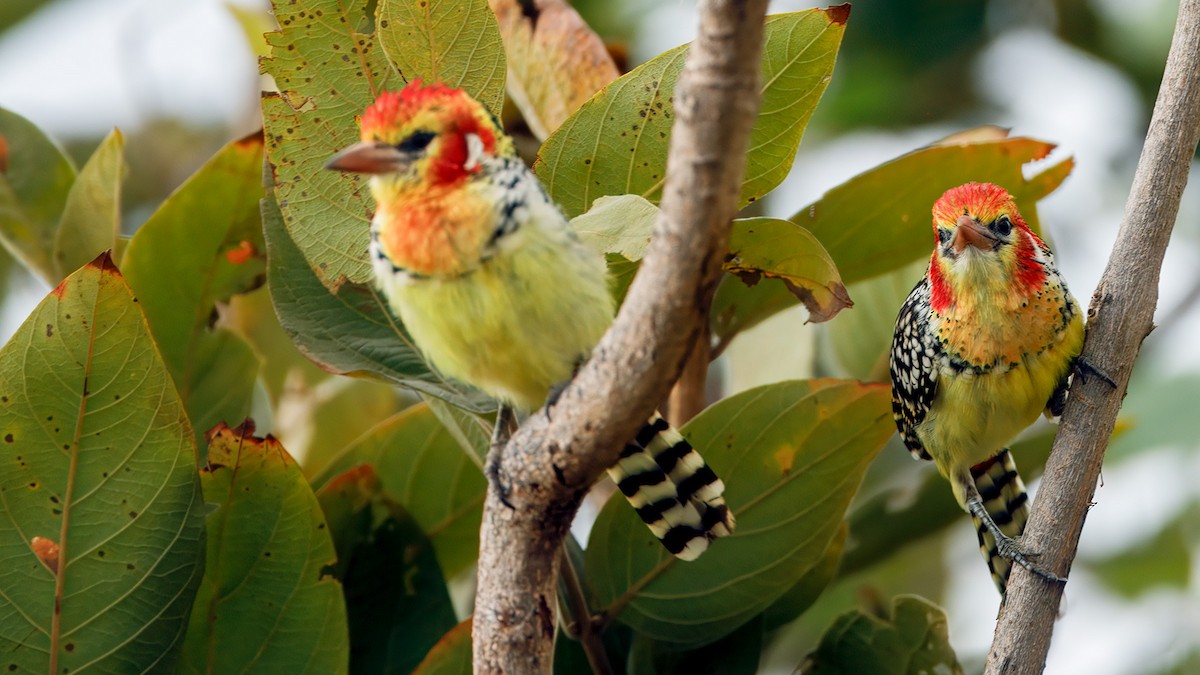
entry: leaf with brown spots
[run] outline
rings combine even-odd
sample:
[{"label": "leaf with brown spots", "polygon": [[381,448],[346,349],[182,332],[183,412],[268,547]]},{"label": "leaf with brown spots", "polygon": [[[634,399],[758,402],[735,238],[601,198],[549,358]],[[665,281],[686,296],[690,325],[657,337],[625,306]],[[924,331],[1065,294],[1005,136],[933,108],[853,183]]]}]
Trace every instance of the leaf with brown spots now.
[{"label": "leaf with brown spots", "polygon": [[562,0],[490,0],[490,6],[496,15],[507,56],[509,93],[536,137],[543,140],[595,93],[621,75],[603,42],[570,5]]},{"label": "leaf with brown spots", "polygon": [[200,470],[205,501],[216,506],[207,517],[208,546],[205,572],[189,621],[179,672],[192,673],[236,672],[253,663],[264,672],[295,673],[332,673],[344,668],[349,655],[345,606],[339,583],[326,575],[326,568],[335,562],[335,551],[321,507],[295,461],[273,437],[256,438],[252,421],[232,429],[222,423],[209,432],[208,464]]},{"label": "leaf with brown spots", "polygon": [[[543,144],[534,167],[550,194],[571,218],[587,210],[595,199],[604,195],[637,194],[655,203],[661,199],[676,82],[683,67],[687,44],[659,55],[606,86],[569,117]],[[830,79],[845,26],[836,20],[840,15],[816,9],[767,17],[762,62],[762,103],[751,136],[739,205],[755,201],[777,186],[788,173],[805,128]]]},{"label": "leaf with brown spots", "polygon": [[272,189],[284,216],[286,227],[322,284],[332,289],[347,281],[364,283],[372,276],[367,256],[368,219],[374,207],[360,177],[325,170],[324,165],[333,154],[360,139],[357,118],[382,91],[399,88],[412,79],[447,80],[494,106],[502,100],[504,75],[503,50],[492,15],[484,0],[461,2],[437,0],[312,0],[302,3],[272,1],[280,30],[267,35],[271,55],[262,61],[263,72],[274,77],[280,92],[263,94],[262,106]]},{"label": "leaf with brown spots", "polygon": [[23,672],[75,672],[87,666],[114,672],[172,671],[203,562],[203,502],[195,469],[195,444],[183,407],[133,294],[107,253],[65,278],[38,306],[0,353],[0,548],[0,616],[6,617],[4,662]]}]

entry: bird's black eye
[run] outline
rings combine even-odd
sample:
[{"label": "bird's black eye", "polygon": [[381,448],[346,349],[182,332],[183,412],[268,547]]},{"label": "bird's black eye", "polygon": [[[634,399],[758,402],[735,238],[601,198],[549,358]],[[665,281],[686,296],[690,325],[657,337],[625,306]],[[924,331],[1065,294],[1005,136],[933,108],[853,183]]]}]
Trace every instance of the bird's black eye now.
[{"label": "bird's black eye", "polygon": [[406,153],[414,153],[422,151],[430,144],[437,134],[431,131],[425,130],[418,130],[408,135],[395,146],[400,151]]},{"label": "bird's black eye", "polygon": [[950,240],[952,232],[948,228],[942,227],[937,227],[937,236],[940,243],[944,244]]},{"label": "bird's black eye", "polygon": [[993,221],[990,227],[994,232],[1002,236],[1006,236],[1012,231],[1012,224],[1008,216],[1004,215],[1001,215]]}]

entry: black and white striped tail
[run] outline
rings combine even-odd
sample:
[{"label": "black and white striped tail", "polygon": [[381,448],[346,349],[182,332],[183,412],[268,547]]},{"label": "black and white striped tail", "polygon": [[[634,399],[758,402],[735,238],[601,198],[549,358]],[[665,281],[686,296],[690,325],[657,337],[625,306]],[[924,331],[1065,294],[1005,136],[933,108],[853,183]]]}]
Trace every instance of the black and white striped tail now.
[{"label": "black and white striped tail", "polygon": [[[1028,497],[1009,450],[1005,449],[992,458],[971,468],[971,474],[986,511],[1002,532],[1009,537],[1016,538],[1022,534],[1029,514]],[[1006,584],[1013,561],[1001,555],[998,549],[996,540],[979,518],[972,514],[972,519],[977,531],[981,552],[988,565],[995,583],[1001,595],[1005,594]]]},{"label": "black and white striped tail", "polygon": [[734,528],[734,518],[723,498],[724,485],[689,443],[656,412],[623,451],[617,464],[607,470],[610,476],[652,532],[671,553],[681,560],[694,560],[704,552],[712,539],[730,534]]}]

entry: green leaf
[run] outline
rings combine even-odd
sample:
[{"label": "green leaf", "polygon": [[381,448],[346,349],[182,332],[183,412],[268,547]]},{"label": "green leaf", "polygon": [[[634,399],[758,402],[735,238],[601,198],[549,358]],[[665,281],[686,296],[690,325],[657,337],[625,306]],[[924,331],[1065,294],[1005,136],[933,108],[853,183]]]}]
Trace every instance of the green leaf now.
[{"label": "green leaf", "polygon": [[67,156],[31,122],[8,110],[0,108],[0,243],[27,268],[52,285],[57,284],[62,277],[56,276],[53,256],[56,231],[71,186],[76,178],[76,170]]},{"label": "green leaf", "polygon": [[753,618],[722,639],[695,649],[679,651],[678,645],[655,641],[643,635],[635,634],[630,652],[629,675],[692,675],[696,673],[719,673],[723,675],[754,675],[758,672],[764,637],[762,615]]},{"label": "green leaf", "polygon": [[[559,203],[570,218],[585,212],[596,198],[607,195],[638,194],[656,203],[661,197],[669,135],[673,118],[672,101],[688,45],[683,45],[658,56],[611,83],[582,106],[549,137],[539,151],[535,169],[555,201]],[[846,10],[835,8],[769,16],[766,22],[762,72],[762,105],[752,133],[739,205],[753,202],[777,186],[788,173],[804,129],[829,80],[844,29]]]},{"label": "green leaf", "polygon": [[868,381],[889,382],[889,354],[897,316],[900,308],[915,284],[921,279],[928,264],[927,260],[918,260],[891,272],[849,285],[848,291],[855,300],[854,311],[841,314],[823,327],[828,331],[828,343],[844,375]]},{"label": "green leaf", "polygon": [[432,541],[442,569],[447,576],[453,576],[469,567],[477,559],[479,545],[478,540],[486,482],[476,457],[463,451],[455,439],[425,404],[419,404],[397,414],[366,432],[313,479],[313,485],[323,486],[339,474],[361,464],[373,465],[386,495],[405,507]]},{"label": "green leaf", "polygon": [[498,24],[486,0],[380,0],[378,12],[379,45],[406,82],[419,78],[429,82],[438,82],[465,90],[495,113],[499,113],[504,100],[506,60]]},{"label": "green leaf", "polygon": [[893,432],[888,387],[833,380],[788,381],[752,389],[716,403],[691,421],[683,431],[726,484],[726,498],[739,523],[733,536],[720,540],[696,562],[683,564],[670,557],[619,495],[606,504],[593,527],[587,553],[587,576],[603,607],[636,630],[657,639],[694,645],[708,643],[729,633],[772,604],[821,561],[871,460]]},{"label": "green leaf", "polygon": [[823,247],[807,230],[786,220],[759,217],[735,220],[731,231],[730,242],[730,253],[724,264],[724,269],[740,278],[747,286],[755,286],[762,277],[779,279],[786,290],[807,307],[810,322],[824,322],[836,316],[842,309],[854,306],[833,262]]},{"label": "green leaf", "polygon": [[218,303],[261,285],[265,266],[261,220],[258,204],[262,194],[262,137],[254,135],[227,144],[170,196],[139,229],[124,252],[123,266],[147,316],[156,340],[198,432],[204,432],[219,423],[241,420],[250,412],[250,399],[259,364],[249,345],[232,332],[213,325]]},{"label": "green leaf", "polygon": [[[334,290],[345,281],[364,283],[372,277],[367,255],[369,214],[375,209],[360,177],[324,170],[324,164],[334,153],[359,140],[357,117],[382,91],[399,88],[412,79],[448,79],[490,102],[500,101],[503,91],[504,57],[495,22],[484,0],[471,0],[467,3],[444,0],[409,0],[380,3],[377,21],[374,0],[314,0],[300,4],[273,0],[274,12],[282,30],[267,35],[272,55],[263,61],[263,72],[274,77],[280,92],[263,94],[262,107],[274,194],[295,244],[322,284]],[[404,61],[390,63],[388,55]]]},{"label": "green leaf", "polygon": [[445,632],[453,628],[457,622],[448,592],[430,542],[403,508],[387,499],[381,492],[378,478],[370,466],[361,465],[334,478],[317,493],[338,549],[338,563],[335,573],[344,585],[350,631],[350,671],[357,673],[410,673]]},{"label": "green leaf", "polygon": [[843,521],[819,562],[812,568],[790,589],[764,611],[762,617],[764,630],[771,631],[793,621],[807,610],[817,600],[828,585],[836,578],[849,531],[848,525]]},{"label": "green leaf", "polygon": [[818,648],[798,670],[802,673],[820,673],[824,675],[875,673],[882,675],[918,675],[926,673],[963,673],[962,669],[949,643],[946,617],[942,609],[918,596],[898,596],[893,600],[892,617],[875,617],[856,609],[838,618],[825,634]]},{"label": "green leaf", "polygon": [[847,284],[894,270],[930,253],[933,241],[931,210],[933,203],[948,189],[969,181],[990,182],[1003,186],[1014,196],[1023,216],[1035,230],[1038,226],[1036,202],[1058,186],[1074,164],[1068,159],[1049,167],[1030,179],[1023,178],[1024,165],[1043,158],[1055,147],[1052,143],[1026,138],[975,139],[969,135],[941,142],[905,155],[867,171],[830,190],[821,199],[797,212],[790,220],[808,229],[824,245]]},{"label": "green leaf", "polygon": [[205,500],[217,506],[208,516],[208,558],[206,572],[191,614],[180,671],[192,673],[237,672],[253,667],[264,672],[309,673],[344,672],[349,652],[345,606],[339,583],[323,571],[335,561],[335,552],[322,510],[294,460],[274,438],[255,438],[253,423],[249,420],[233,430],[222,424],[211,432],[207,466],[200,470]]},{"label": "green leaf", "polygon": [[42,301],[0,353],[0,543],[0,650],[9,669],[27,672],[76,672],[90,666],[106,672],[172,671],[191,603],[203,570],[203,509],[191,428],[130,289],[106,253],[65,279]]},{"label": "green leaf", "polygon": [[115,128],[98,146],[80,172],[70,189],[54,239],[53,262],[57,281],[106,250],[115,249],[121,222],[120,200],[122,180],[126,170],[123,154],[124,138]]},{"label": "green leaf", "polygon": [[625,261],[638,262],[644,257],[659,210],[656,205],[637,195],[621,195],[599,197],[587,212],[572,219],[571,225],[584,243],[596,250],[608,254],[619,254]]},{"label": "green leaf", "polygon": [[305,262],[301,253],[283,225],[279,210],[270,198],[262,202],[263,225],[268,249],[268,280],[272,298],[280,323],[302,353],[328,372],[372,378],[442,398],[467,409],[481,412],[494,409],[495,403],[479,392],[446,380],[429,368],[398,320],[391,316],[382,297],[371,288],[347,283],[332,292],[326,289]]},{"label": "green leaf", "polygon": [[472,625],[471,619],[467,619],[445,634],[413,672],[413,675],[472,675],[472,643],[471,639]]}]

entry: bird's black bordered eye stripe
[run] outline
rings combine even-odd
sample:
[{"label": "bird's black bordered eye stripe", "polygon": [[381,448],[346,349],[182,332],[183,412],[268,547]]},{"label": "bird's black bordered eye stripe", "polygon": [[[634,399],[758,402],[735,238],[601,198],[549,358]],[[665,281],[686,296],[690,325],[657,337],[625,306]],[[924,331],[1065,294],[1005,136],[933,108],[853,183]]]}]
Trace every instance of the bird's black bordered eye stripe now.
[{"label": "bird's black bordered eye stripe", "polygon": [[1004,215],[1001,215],[993,221],[990,227],[993,231],[1002,236],[1006,236],[1012,231],[1012,223],[1008,216]]},{"label": "bird's black bordered eye stripe", "polygon": [[950,240],[951,236],[951,231],[947,228],[941,227],[937,227],[937,236],[940,243],[945,244]]},{"label": "bird's black bordered eye stripe", "polygon": [[409,153],[415,153],[423,150],[430,144],[437,134],[434,132],[426,130],[419,130],[410,134],[399,143],[395,147],[402,152]]}]

